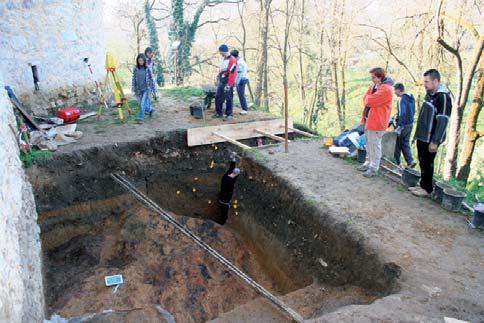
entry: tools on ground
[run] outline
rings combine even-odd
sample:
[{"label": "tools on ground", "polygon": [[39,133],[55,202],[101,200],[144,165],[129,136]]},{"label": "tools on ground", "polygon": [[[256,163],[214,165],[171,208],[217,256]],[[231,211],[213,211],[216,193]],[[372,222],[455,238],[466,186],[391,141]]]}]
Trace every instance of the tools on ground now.
[{"label": "tools on ground", "polygon": [[128,103],[127,99],[122,88],[121,83],[116,71],[116,65],[114,57],[111,53],[107,52],[106,55],[106,63],[105,61],[106,75],[104,81],[101,88],[100,103],[99,109],[97,117],[100,118],[102,113],[102,109],[106,106],[106,93],[108,84],[112,85],[112,88],[120,122],[124,123],[125,120],[123,112],[124,107],[131,116],[132,113]]},{"label": "tools on ground", "polygon": [[[57,150],[58,146],[72,143],[77,141],[82,135],[82,131],[76,131],[76,124],[63,125],[63,124],[78,120],[80,116],[80,110],[74,107],[59,109],[57,113],[58,117],[34,117],[27,113],[16,96],[13,90],[10,86],[4,86],[7,92],[13,106],[13,111],[16,118],[17,126],[10,124],[9,126],[22,152],[27,153],[32,152],[32,147],[36,147],[42,150],[46,150],[53,151]],[[47,123],[37,124],[35,119],[41,120]]]},{"label": "tools on ground", "polygon": [[23,117],[27,122],[27,126],[32,129],[37,130],[41,130],[37,123],[35,122],[34,118],[29,115],[22,106],[20,102],[16,96],[13,90],[10,86],[6,86],[4,87],[14,107]]},{"label": "tools on ground", "polygon": [[75,121],[78,120],[81,114],[79,109],[75,107],[66,107],[57,110],[57,117],[61,119],[66,123],[70,123]]}]

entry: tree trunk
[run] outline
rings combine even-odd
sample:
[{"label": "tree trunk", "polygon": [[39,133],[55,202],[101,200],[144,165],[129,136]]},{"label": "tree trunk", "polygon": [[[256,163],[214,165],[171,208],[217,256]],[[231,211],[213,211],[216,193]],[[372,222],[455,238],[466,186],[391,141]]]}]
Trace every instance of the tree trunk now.
[{"label": "tree trunk", "polygon": [[345,71],[346,67],[346,49],[342,60],[340,65],[341,83],[341,99],[340,101],[342,113],[342,117],[343,131],[346,127],[346,75]]},{"label": "tree trunk", "polygon": [[436,18],[438,34],[437,42],[446,50],[450,53],[455,56],[457,70],[458,84],[457,99],[452,110],[449,130],[448,135],[449,140],[448,142],[444,165],[443,177],[447,180],[454,176],[456,171],[457,158],[460,141],[461,124],[465,108],[468,98],[473,78],[481,57],[484,44],[484,39],[474,27],[460,21],[456,22],[460,25],[463,26],[471,31],[475,37],[476,41],[473,53],[468,63],[468,68],[465,75],[463,69],[463,61],[459,47],[452,47],[444,38],[444,33],[442,12],[444,3],[444,0],[441,0],[438,9]]},{"label": "tree trunk", "polygon": [[[243,58],[247,61],[246,48],[247,36],[247,32],[246,25],[244,19],[244,13],[242,9],[241,11],[240,4],[237,5],[238,9],[239,17],[241,22],[242,36],[242,43],[241,41]],[[251,82],[247,83],[247,87],[249,94],[251,102],[254,102],[254,96],[250,83]]]},{"label": "tree trunk", "polygon": [[254,102],[257,107],[261,107],[262,99],[264,94],[264,110],[268,111],[267,92],[267,79],[268,41],[269,19],[269,13],[272,0],[260,0],[260,5],[261,13],[260,11],[259,32],[259,38],[258,55],[256,71],[256,76],[254,94]]},{"label": "tree trunk", "polygon": [[305,0],[301,0],[301,9],[299,19],[299,31],[298,54],[299,72],[300,92],[301,100],[303,107],[303,121],[308,114],[308,108],[306,102],[305,79],[305,74],[303,62],[303,50],[305,30],[306,30],[305,25]]},{"label": "tree trunk", "polygon": [[[467,103],[474,75],[480,61],[484,44],[484,37],[480,37],[477,41],[475,45],[473,56],[469,63],[467,71],[464,78],[464,74],[462,64],[462,59],[459,52],[454,53],[456,58],[458,78],[459,78],[457,99],[451,114],[450,125],[448,136],[449,140],[444,165],[444,179],[449,179],[454,176],[455,176],[459,144],[460,144],[461,129],[461,125],[465,107]],[[440,40],[440,42],[445,44],[444,40]]]},{"label": "tree trunk", "polygon": [[340,131],[344,131],[344,124],[342,110],[340,96],[340,92],[338,76],[338,65],[336,61],[335,60],[332,64],[332,71],[333,81],[335,89],[335,98],[339,125]]},{"label": "tree trunk", "polygon": [[477,127],[478,118],[482,108],[483,103],[484,85],[484,65],[481,60],[481,65],[473,99],[466,119],[465,136],[464,134],[463,148],[459,159],[459,163],[457,171],[457,179],[467,183],[470,172],[470,168],[475,147],[477,141],[483,134],[478,132]]}]

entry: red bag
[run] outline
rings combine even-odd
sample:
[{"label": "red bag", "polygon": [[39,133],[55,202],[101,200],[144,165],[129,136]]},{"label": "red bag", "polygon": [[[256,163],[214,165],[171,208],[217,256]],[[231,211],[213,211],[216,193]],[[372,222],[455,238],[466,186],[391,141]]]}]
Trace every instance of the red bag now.
[{"label": "red bag", "polygon": [[58,117],[64,120],[64,123],[68,123],[73,122],[80,118],[80,114],[81,114],[79,109],[75,107],[65,107],[67,108],[62,108],[57,110],[57,117]]}]

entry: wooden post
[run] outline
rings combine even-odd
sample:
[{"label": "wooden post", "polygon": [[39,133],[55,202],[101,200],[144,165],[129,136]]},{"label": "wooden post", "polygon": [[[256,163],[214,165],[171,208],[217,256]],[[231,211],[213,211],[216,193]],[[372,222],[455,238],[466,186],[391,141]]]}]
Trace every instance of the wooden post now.
[{"label": "wooden post", "polygon": [[284,77],[284,83],[283,81],[284,91],[284,118],[285,138],[285,153],[288,153],[288,141],[289,143],[288,134],[288,88],[287,79],[288,78]]}]

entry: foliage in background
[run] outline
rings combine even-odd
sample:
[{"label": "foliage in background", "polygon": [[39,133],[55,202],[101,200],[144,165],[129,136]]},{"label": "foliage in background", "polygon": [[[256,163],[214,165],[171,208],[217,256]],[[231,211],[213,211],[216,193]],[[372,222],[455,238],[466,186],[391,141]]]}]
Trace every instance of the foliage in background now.
[{"label": "foliage in background", "polygon": [[178,87],[172,86],[174,87],[168,87],[161,90],[160,89],[160,94],[162,95],[179,98],[201,97],[205,95],[202,89],[198,87],[186,86],[182,87]]},{"label": "foliage in background", "polygon": [[156,76],[156,81],[159,86],[164,86],[165,82],[163,72],[164,72],[160,54],[159,45],[158,34],[155,21],[151,13],[151,8],[150,4],[148,0],[146,0],[144,8],[145,8],[145,17],[149,38],[149,42],[154,54],[154,62],[153,70]]}]

